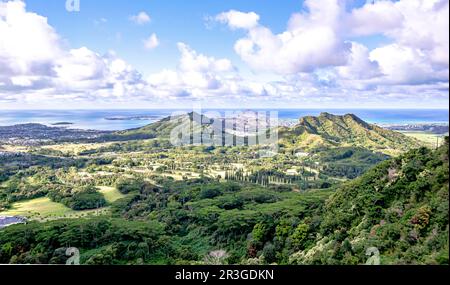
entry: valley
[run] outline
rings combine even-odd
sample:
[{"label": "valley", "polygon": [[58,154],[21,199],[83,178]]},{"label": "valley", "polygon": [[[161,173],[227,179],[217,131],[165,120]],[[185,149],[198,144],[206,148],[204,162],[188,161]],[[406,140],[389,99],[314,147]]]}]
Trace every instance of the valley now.
[{"label": "valley", "polygon": [[[8,263],[35,263],[60,262],[62,257],[57,254],[65,245],[61,239],[40,255],[33,254],[34,246],[47,240],[31,240],[21,245],[9,237],[29,229],[38,236],[47,234],[49,228],[71,236],[75,244],[82,249],[82,260],[87,264],[205,264],[209,252],[223,249],[227,254],[220,263],[239,264],[310,264],[335,262],[341,264],[364,263],[364,247],[379,245],[377,229],[386,225],[396,227],[397,235],[408,240],[412,230],[416,231],[414,243],[417,248],[432,237],[440,239],[416,259],[406,258],[395,242],[381,247],[387,263],[445,263],[444,249],[449,247],[442,238],[448,231],[448,216],[443,215],[443,202],[448,201],[448,167],[448,160],[440,156],[448,150],[448,140],[443,137],[438,151],[429,138],[389,130],[370,124],[351,114],[339,116],[323,112],[320,116],[300,118],[295,125],[278,127],[277,155],[268,156],[260,155],[265,145],[248,145],[249,138],[233,139],[244,143],[235,145],[208,145],[194,144],[175,146],[171,144],[170,137],[177,125],[167,118],[141,128],[116,132],[84,133],[67,129],[68,135],[59,134],[60,130],[36,129],[36,125],[27,125],[35,131],[28,132],[25,125],[20,127],[21,132],[8,135],[8,128],[3,128],[0,149],[0,216],[14,216],[27,218],[27,225],[13,225],[0,231],[0,261]],[[408,218],[392,217],[392,211],[409,212],[408,217],[424,213],[434,218],[418,229]],[[207,117],[207,123],[195,121],[195,113],[186,115],[194,126],[191,131],[203,133],[215,124]],[[86,227],[99,236],[95,243],[79,240]],[[374,189],[394,189],[400,196],[370,192]],[[416,169],[403,169],[409,160],[421,160]],[[349,189],[363,189],[361,193],[347,194]],[[422,181],[427,175],[436,176],[435,180]],[[349,195],[348,199],[336,204],[342,195]],[[108,236],[113,228],[117,235]],[[332,248],[335,255],[326,255]],[[123,247],[133,248],[123,253]],[[441,197],[432,202],[430,197]],[[407,199],[410,190],[413,198]]]}]

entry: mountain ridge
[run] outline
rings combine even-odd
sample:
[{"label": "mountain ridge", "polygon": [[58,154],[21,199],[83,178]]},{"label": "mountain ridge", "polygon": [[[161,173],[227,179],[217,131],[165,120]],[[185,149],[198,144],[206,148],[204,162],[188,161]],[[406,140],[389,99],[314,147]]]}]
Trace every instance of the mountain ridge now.
[{"label": "mountain ridge", "polygon": [[[322,148],[355,146],[365,148],[390,155],[396,155],[417,147],[424,145],[417,140],[395,131],[388,130],[376,125],[368,123],[363,120],[354,114],[336,115],[324,112],[317,116],[309,116],[301,117],[296,125],[289,127],[278,127],[279,138],[279,142],[287,147],[305,151],[310,151]],[[146,134],[155,137],[168,139],[172,131],[179,126],[179,120],[188,117],[194,128],[199,132],[201,124],[202,128],[211,127],[211,118],[193,112],[177,116],[172,118],[168,117],[156,122],[140,128],[115,133],[120,136],[131,137],[137,134],[142,135]],[[186,125],[186,120],[181,122]]]},{"label": "mountain ridge", "polygon": [[354,146],[363,147],[388,154],[397,154],[408,150],[412,148],[420,147],[421,143],[417,140],[395,131],[388,130],[366,122],[354,114],[336,115],[328,113],[322,113],[318,116],[307,116],[300,118],[298,124],[290,128],[284,127],[280,127],[280,137],[283,142],[294,147],[307,150],[324,147],[347,146]]},{"label": "mountain ridge", "polygon": [[290,256],[290,264],[314,264],[323,262],[341,264],[363,264],[367,258],[364,254],[368,248],[376,248],[382,264],[448,264],[448,218],[449,140],[446,136],[445,144],[435,150],[420,148],[382,162],[361,176],[340,186],[326,201],[321,216],[321,233],[310,248],[300,251]]}]

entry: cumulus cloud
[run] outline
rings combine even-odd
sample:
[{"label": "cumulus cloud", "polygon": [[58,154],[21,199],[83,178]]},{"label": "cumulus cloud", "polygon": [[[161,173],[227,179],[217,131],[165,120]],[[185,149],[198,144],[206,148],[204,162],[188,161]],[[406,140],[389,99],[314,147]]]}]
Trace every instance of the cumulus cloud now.
[{"label": "cumulus cloud", "polygon": [[449,0],[402,0],[397,2],[383,1],[378,1],[372,4],[367,4],[360,8],[353,10],[347,20],[348,31],[354,35],[366,35],[381,34],[393,40],[393,43],[377,49],[371,52],[370,57],[378,61],[386,75],[390,75],[392,81],[417,83],[429,79],[448,79],[449,55],[449,25],[448,21],[449,9]]},{"label": "cumulus cloud", "polygon": [[345,26],[349,34],[357,36],[364,36],[368,35],[386,33],[401,26],[404,19],[402,12],[397,9],[394,2],[388,1],[375,1],[377,2],[367,4],[360,8],[353,9],[348,17],[346,17]]},{"label": "cumulus cloud", "polygon": [[127,90],[130,95],[142,88],[143,82],[139,73],[114,54],[100,55],[85,47],[74,49],[66,49],[57,33],[48,23],[46,18],[26,11],[25,3],[18,1],[0,2],[0,92],[0,97],[8,97],[17,92],[21,93],[20,97],[28,99],[32,96],[36,99],[42,96],[57,98],[67,98],[80,97],[90,99],[95,98],[97,95],[104,98],[124,95]]},{"label": "cumulus cloud", "polygon": [[440,64],[448,68],[449,64],[449,0],[434,0],[424,1],[412,0],[408,1],[404,0],[396,3],[396,8],[401,11],[404,17],[404,21],[400,27],[391,31],[386,32],[387,35],[392,37],[395,41],[401,45],[413,48],[419,49],[435,64]]},{"label": "cumulus cloud", "polygon": [[[246,33],[234,43],[234,51],[252,70],[268,72],[248,75],[235,67],[229,59],[206,55],[195,50],[185,43],[177,43],[180,56],[178,67],[152,74],[144,79],[140,73],[113,52],[99,54],[87,47],[69,48],[48,23],[46,17],[27,11],[23,1],[0,1],[0,103],[7,103],[15,101],[38,103],[57,100],[73,102],[124,102],[139,100],[151,102],[176,100],[205,100],[209,104],[220,102],[238,105],[271,106],[276,102],[277,106],[290,107],[301,103],[303,107],[331,105],[336,107],[363,100],[369,106],[381,106],[387,102],[402,102],[402,106],[412,106],[410,102],[417,102],[417,97],[423,98],[428,106],[448,101],[448,79],[449,75],[448,0],[420,0],[380,1],[370,2],[358,8],[349,9],[344,0],[306,0],[302,11],[291,16],[284,31],[276,33],[261,24],[259,15],[253,12],[228,11],[213,17],[214,21],[226,24],[231,30],[240,29]],[[387,40],[377,47],[368,48],[362,44],[358,37],[368,37],[379,34]],[[157,34],[152,34],[142,42],[145,48],[152,49],[160,44]],[[139,12],[134,21],[143,24],[151,19],[143,16],[138,20]]]},{"label": "cumulus cloud", "polygon": [[[429,0],[371,1],[358,8],[348,9],[346,0],[306,0],[302,12],[293,14],[290,19],[284,32],[275,34],[268,28],[259,24],[259,15],[232,11],[217,15],[216,20],[226,24],[233,29],[241,28],[247,32],[246,36],[236,41],[234,49],[241,59],[256,71],[267,71],[290,77],[304,73],[310,73],[318,88],[329,87],[333,84],[342,88],[370,89],[380,85],[407,84],[417,85],[438,82],[448,82],[449,26],[448,21],[449,5],[448,0]],[[355,41],[356,37],[382,35],[392,42],[371,50]]]},{"label": "cumulus cloud", "polygon": [[250,29],[256,27],[260,18],[260,16],[254,12],[247,13],[234,10],[229,10],[231,11],[221,13],[215,17],[217,21],[228,24],[229,27],[233,29]]},{"label": "cumulus cloud", "polygon": [[139,25],[142,25],[150,22],[151,20],[151,18],[146,12],[142,11],[136,15],[130,16],[130,20],[135,23]]},{"label": "cumulus cloud", "polygon": [[429,58],[426,53],[419,49],[404,46],[397,44],[390,45],[375,49],[371,52],[370,57],[380,65],[381,70],[386,77],[385,79],[387,83],[408,84],[420,84],[433,81],[448,80],[448,70],[435,70]]},{"label": "cumulus cloud", "polygon": [[152,93],[160,97],[175,99],[206,100],[210,103],[214,103],[218,100],[230,104],[230,102],[238,103],[248,100],[256,100],[255,98],[261,102],[261,98],[272,96],[277,96],[278,90],[276,85],[269,82],[265,83],[248,80],[243,79],[239,74],[239,70],[233,66],[230,60],[222,58],[215,58],[199,53],[184,43],[178,43],[178,47],[180,54],[180,58],[177,70],[171,70],[167,69],[149,76],[147,80],[151,86]]},{"label": "cumulus cloud", "polygon": [[149,50],[153,49],[159,46],[160,42],[156,34],[154,32],[151,36],[143,41],[144,43],[144,47]]},{"label": "cumulus cloud", "polygon": [[310,72],[319,67],[344,65],[350,52],[351,45],[342,41],[340,37],[339,24],[342,9],[337,0],[328,0],[304,1],[307,11],[293,15],[290,20],[288,29],[283,33],[275,34],[268,28],[258,24],[259,16],[254,13],[242,13],[235,11],[220,14],[215,18],[219,21],[226,23],[232,28],[239,28],[247,30],[247,36],[237,41],[234,47],[237,54],[254,69],[272,71],[281,74],[291,74],[301,72]]},{"label": "cumulus cloud", "polygon": [[2,74],[15,75],[22,75],[38,73],[44,75],[50,75],[51,71],[51,64],[54,58],[60,56],[63,52],[60,47],[60,38],[53,28],[48,24],[46,18],[34,13],[29,13],[25,12],[25,3],[18,1],[13,1],[9,2],[0,2],[0,71]]},{"label": "cumulus cloud", "polygon": [[337,71],[340,76],[345,79],[351,79],[356,80],[373,78],[382,75],[379,64],[375,58],[371,59],[369,49],[363,45],[352,41],[352,45],[351,52],[347,64],[344,66],[337,67]]},{"label": "cumulus cloud", "polygon": [[213,57],[209,57],[198,53],[194,50],[184,43],[178,43],[178,48],[181,55],[178,68],[177,70],[164,70],[161,72],[151,75],[148,79],[149,83],[156,87],[168,90],[169,92],[171,88],[177,89],[174,93],[184,94],[186,92],[196,91],[198,93],[199,91],[214,90],[220,89],[223,85],[223,80],[226,74],[234,72],[234,68],[228,59],[217,59]]},{"label": "cumulus cloud", "polygon": [[184,71],[207,72],[223,72],[232,71],[234,68],[230,60],[226,59],[216,59],[213,57],[209,57],[202,54],[198,54],[195,50],[191,49],[187,44],[183,43],[178,43],[177,45],[179,50],[181,54],[180,65],[180,69]]},{"label": "cumulus cloud", "polygon": [[360,8],[353,10],[346,20],[346,27],[350,34],[357,35],[365,35],[382,34],[393,39],[397,43],[403,46],[420,49],[428,53],[429,59],[436,63],[444,64],[448,66],[449,61],[448,57],[449,53],[449,26],[448,22],[449,6],[449,0],[401,0],[396,2],[386,1],[378,1],[374,3],[369,3]]}]

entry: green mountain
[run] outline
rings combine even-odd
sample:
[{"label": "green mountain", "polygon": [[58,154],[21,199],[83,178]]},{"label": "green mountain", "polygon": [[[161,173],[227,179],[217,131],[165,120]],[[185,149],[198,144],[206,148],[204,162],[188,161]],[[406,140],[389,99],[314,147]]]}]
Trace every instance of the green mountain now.
[{"label": "green mountain", "polygon": [[[317,117],[309,116],[301,118],[298,124],[292,127],[280,127],[279,131],[280,143],[288,148],[292,148],[307,151],[315,150],[323,148],[326,149],[334,147],[362,147],[376,152],[380,152],[390,155],[396,155],[411,149],[419,147],[422,145],[418,140],[404,135],[400,133],[382,128],[365,122],[353,114],[349,114],[342,116],[333,115],[328,113],[323,113]],[[211,120],[203,116],[192,113],[172,118],[168,117],[159,121],[143,127],[114,133],[113,135],[116,140],[121,138],[125,140],[132,139],[157,138],[169,139],[171,132],[177,128],[185,127],[191,122],[193,133],[198,132],[207,128],[211,127]]]},{"label": "green mountain", "polygon": [[319,233],[313,246],[293,254],[290,259],[291,263],[305,264],[356,264],[365,263],[368,258],[366,251],[372,247],[371,253],[380,257],[382,264],[448,264],[449,252],[449,152],[448,136],[445,145],[434,151],[426,148],[421,148],[408,152],[401,156],[383,162],[362,176],[340,187],[327,201],[324,206]]},{"label": "green mountain", "polygon": [[178,128],[189,128],[188,124],[192,124],[192,132],[199,132],[203,120],[203,125],[209,125],[204,123],[211,121],[204,116],[193,112],[188,114],[171,117],[167,117],[156,122],[143,127],[122,131],[120,131],[113,134],[118,137],[129,138],[137,138],[137,139],[145,137],[148,138],[158,138],[169,139],[172,131]]},{"label": "green mountain", "polygon": [[353,114],[349,114],[342,116],[333,115],[328,113],[323,113],[317,117],[309,116],[301,118],[298,124],[290,128],[286,127],[280,128],[280,138],[286,145],[305,150],[309,150],[321,148],[355,146],[361,147],[391,155],[400,153],[410,149],[420,147],[421,143],[414,139],[397,132],[384,129],[378,126],[371,124],[365,122]]}]

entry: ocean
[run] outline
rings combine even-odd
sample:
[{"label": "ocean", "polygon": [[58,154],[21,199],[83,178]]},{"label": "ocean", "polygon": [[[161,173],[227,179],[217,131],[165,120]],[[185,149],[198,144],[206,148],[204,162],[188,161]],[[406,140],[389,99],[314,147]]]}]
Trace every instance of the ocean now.
[{"label": "ocean", "polygon": [[[122,130],[141,127],[173,114],[176,110],[166,110],[153,110],[0,110],[0,126],[6,126],[18,124],[33,123],[38,123],[48,125],[52,125],[60,123],[71,123],[66,125],[59,125],[71,128],[101,130]],[[408,124],[431,123],[448,124],[449,120],[449,110],[403,109],[398,110],[392,109],[383,110],[379,109],[374,110],[362,109],[290,109],[270,110],[269,109],[260,111],[277,111],[278,115],[281,120],[295,120],[308,115],[316,116],[323,112],[327,112],[338,115],[342,115],[351,113],[370,123],[385,124]],[[217,111],[224,115],[226,110],[219,110],[203,110],[203,112],[212,111]],[[187,109],[182,111],[190,112],[191,110]]]}]

